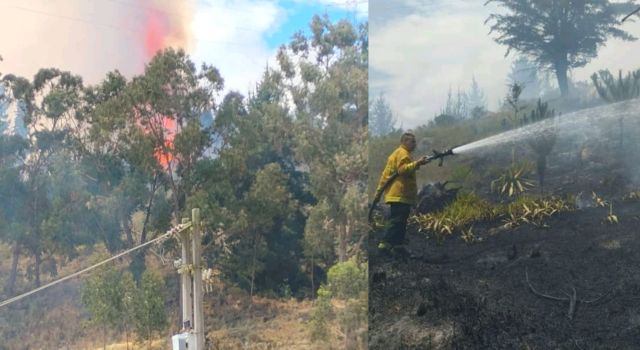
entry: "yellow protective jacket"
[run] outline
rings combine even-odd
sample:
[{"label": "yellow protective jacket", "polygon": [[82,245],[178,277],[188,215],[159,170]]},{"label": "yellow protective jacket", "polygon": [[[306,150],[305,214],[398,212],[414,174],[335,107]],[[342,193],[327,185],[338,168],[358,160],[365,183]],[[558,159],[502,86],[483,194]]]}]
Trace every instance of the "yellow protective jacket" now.
[{"label": "yellow protective jacket", "polygon": [[397,170],[399,175],[387,189],[384,196],[385,203],[402,203],[415,205],[417,201],[417,188],[416,171],[420,166],[411,158],[410,153],[402,144],[388,157],[386,165],[383,171],[376,191],[380,190],[386,181]]}]

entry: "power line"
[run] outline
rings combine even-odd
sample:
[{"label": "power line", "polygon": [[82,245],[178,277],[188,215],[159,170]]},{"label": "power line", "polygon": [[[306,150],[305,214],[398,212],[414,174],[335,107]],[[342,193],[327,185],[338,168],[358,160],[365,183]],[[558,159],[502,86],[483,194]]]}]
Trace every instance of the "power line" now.
[{"label": "power line", "polygon": [[166,238],[174,234],[179,230],[188,228],[191,224],[179,226],[147,242],[141,244],[93,265],[79,271],[66,276],[30,291],[0,302],[0,308],[6,306],[33,294],[75,277],[79,275],[92,270],[109,262],[119,258],[144,247]]}]

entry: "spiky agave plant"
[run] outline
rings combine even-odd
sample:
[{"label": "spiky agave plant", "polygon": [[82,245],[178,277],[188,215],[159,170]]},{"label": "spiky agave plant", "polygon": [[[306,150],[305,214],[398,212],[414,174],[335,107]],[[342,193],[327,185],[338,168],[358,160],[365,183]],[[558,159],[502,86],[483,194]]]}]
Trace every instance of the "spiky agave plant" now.
[{"label": "spiky agave plant", "polygon": [[518,195],[525,192],[533,186],[532,181],[527,177],[530,175],[532,167],[530,163],[524,162],[526,163],[515,164],[513,165],[497,179],[491,182],[491,187],[492,191],[511,197]]},{"label": "spiky agave plant", "polygon": [[571,208],[567,201],[561,198],[552,197],[541,199],[537,199],[526,196],[522,196],[516,201],[509,203],[506,207],[506,217],[504,221],[507,227],[512,227],[526,223],[541,227],[549,227],[545,223],[545,219],[560,212],[571,210]]}]

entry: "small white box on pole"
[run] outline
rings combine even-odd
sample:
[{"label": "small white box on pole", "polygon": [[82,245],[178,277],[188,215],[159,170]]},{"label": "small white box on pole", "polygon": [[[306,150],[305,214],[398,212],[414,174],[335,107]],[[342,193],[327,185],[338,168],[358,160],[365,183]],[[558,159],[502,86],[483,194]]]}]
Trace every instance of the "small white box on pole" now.
[{"label": "small white box on pole", "polygon": [[187,346],[189,337],[189,333],[182,333],[180,334],[174,335],[172,338],[172,349],[175,350],[188,350]]}]

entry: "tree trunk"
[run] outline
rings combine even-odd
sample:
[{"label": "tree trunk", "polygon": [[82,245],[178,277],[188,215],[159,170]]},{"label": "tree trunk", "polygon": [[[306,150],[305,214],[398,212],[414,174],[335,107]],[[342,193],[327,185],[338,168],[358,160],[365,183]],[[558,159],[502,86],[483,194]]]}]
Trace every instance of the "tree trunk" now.
[{"label": "tree trunk", "polygon": [[253,303],[253,298],[254,286],[255,274],[256,266],[255,268],[256,263],[257,249],[257,234],[254,240],[252,263],[251,280],[250,290],[251,306]]},{"label": "tree trunk", "polygon": [[128,331],[128,327],[125,326],[125,330],[126,344],[127,350],[129,350],[129,342]]},{"label": "tree trunk", "polygon": [[133,237],[131,228],[124,219],[122,219],[120,224],[121,228],[121,230],[125,232],[128,246],[129,248],[133,247],[135,243]]},{"label": "tree trunk", "polygon": [[[141,280],[142,273],[145,268],[145,253],[146,249],[142,248],[134,255],[130,264],[130,269],[133,274],[136,281],[138,284]],[[141,232],[140,240],[139,244],[144,244],[147,240],[147,228],[150,216],[156,189],[157,188],[158,174],[156,174],[152,186],[150,197],[148,203],[146,207],[145,218]]]},{"label": "tree trunk", "polygon": [[315,293],[314,274],[315,267],[314,260],[314,256],[312,253],[311,260],[311,275],[312,293],[312,300],[315,300]]},{"label": "tree trunk", "polygon": [[568,71],[568,64],[566,61],[566,56],[556,62],[554,65],[556,75],[562,98],[563,97],[567,97],[569,94],[568,79],[567,75]]},{"label": "tree trunk", "polygon": [[156,187],[157,189],[158,174],[156,174],[154,178],[154,180],[148,204],[146,210],[145,220],[143,224],[141,235],[140,244],[141,244],[146,242],[146,238],[147,230],[146,232],[147,225],[149,221],[151,210],[152,208],[153,198],[155,195]]},{"label": "tree trunk", "polygon": [[173,176],[173,172],[171,164],[171,162],[168,162],[168,166],[169,178],[172,191],[172,198],[174,209],[174,217],[176,221],[176,222],[180,222],[180,218],[178,217],[179,213],[179,202],[178,195],[177,186],[175,183]]},{"label": "tree trunk", "polygon": [[39,248],[37,252],[35,255],[35,266],[34,270],[35,274],[35,287],[40,287],[41,283],[40,278],[40,266],[42,261],[41,256],[41,252]]},{"label": "tree trunk", "polygon": [[339,263],[344,262],[348,259],[346,257],[347,255],[347,251],[346,253],[347,248],[346,229],[346,225],[339,225],[338,228],[338,253]]},{"label": "tree trunk", "polygon": [[8,295],[12,295],[14,290],[17,277],[17,269],[19,260],[20,252],[20,245],[17,240],[14,244],[12,257],[11,270],[9,278],[6,286],[6,290]]}]

